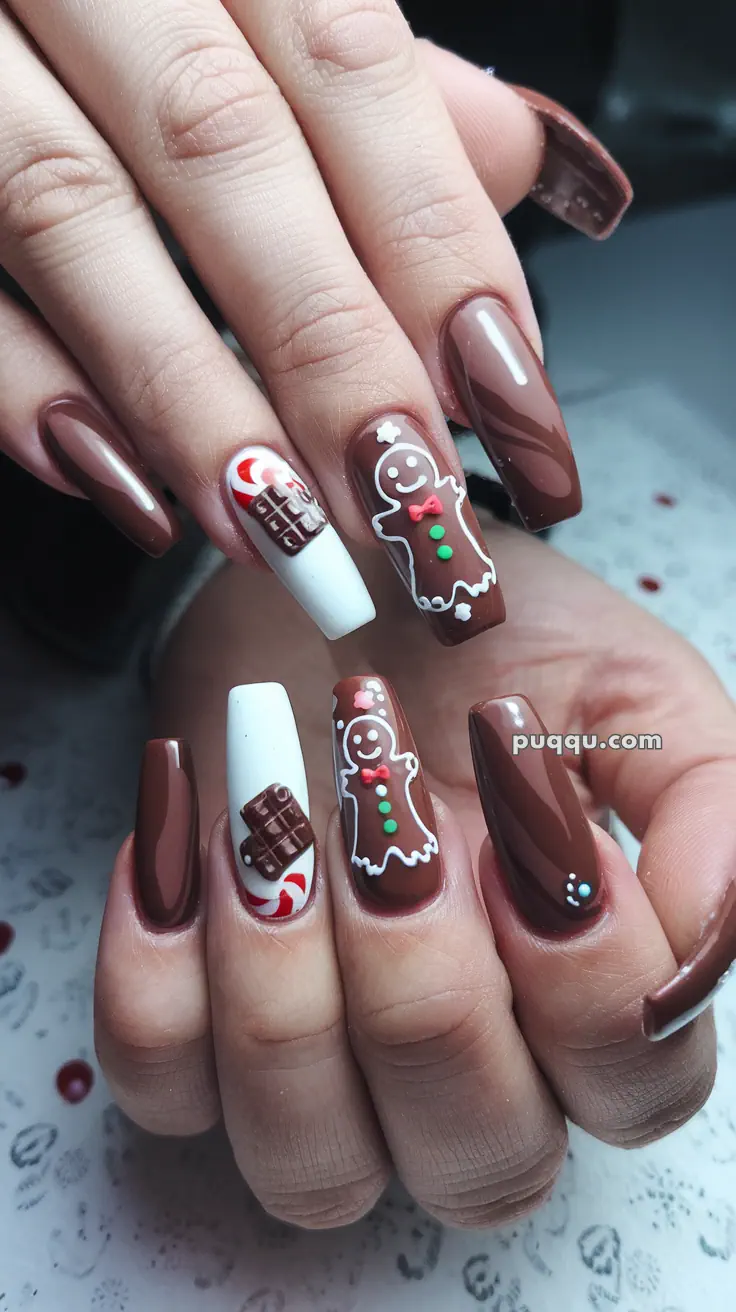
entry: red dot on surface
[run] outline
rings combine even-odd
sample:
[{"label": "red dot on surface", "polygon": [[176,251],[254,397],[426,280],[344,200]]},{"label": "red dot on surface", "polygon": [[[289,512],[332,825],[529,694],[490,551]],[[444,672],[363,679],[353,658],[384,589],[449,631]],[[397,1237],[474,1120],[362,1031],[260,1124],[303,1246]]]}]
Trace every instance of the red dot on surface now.
[{"label": "red dot on surface", "polygon": [[0,955],[7,951],[11,945],[15,937],[15,932],[12,926],[6,922],[0,922]]},{"label": "red dot on surface", "polygon": [[677,503],[677,499],[670,494],[660,493],[654,496],[655,503],[664,507],[674,507]]},{"label": "red dot on surface", "polygon": [[55,1083],[60,1096],[66,1101],[73,1104],[79,1103],[89,1094],[94,1082],[94,1072],[87,1062],[80,1060],[73,1060],[64,1064],[57,1073]]},{"label": "red dot on surface", "polygon": [[15,788],[21,785],[25,781],[28,772],[26,767],[21,762],[11,762],[0,765],[0,781],[4,781],[5,788]]},{"label": "red dot on surface", "polygon": [[663,586],[660,580],[652,576],[646,575],[641,575],[638,580],[638,586],[644,591],[652,593],[658,592]]}]

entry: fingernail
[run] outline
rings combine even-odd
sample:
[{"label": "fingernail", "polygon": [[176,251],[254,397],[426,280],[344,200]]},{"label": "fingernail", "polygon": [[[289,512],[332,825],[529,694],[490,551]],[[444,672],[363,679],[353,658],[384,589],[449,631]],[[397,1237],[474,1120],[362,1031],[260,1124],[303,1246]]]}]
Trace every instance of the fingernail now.
[{"label": "fingernail", "polygon": [[464,488],[456,480],[442,452],[414,421],[402,414],[390,414],[370,423],[354,436],[347,455],[353,478],[377,539],[384,544],[392,562],[418,608],[442,643],[453,646],[505,620],[505,608],[494,566]]},{"label": "fingernail", "polygon": [[466,302],[453,312],[442,333],[446,363],[458,398],[526,527],[535,532],[578,514],[582,502],[577,469],[562,415],[549,379],[535,351],[502,302],[491,295],[481,295]]},{"label": "fingernail", "polygon": [[375,619],[375,608],[359,572],[320,504],[284,459],[268,448],[253,446],[242,449],[230,462],[225,475],[227,495],[239,524],[284,585],[330,640],[339,639]]},{"label": "fingernail", "polygon": [[185,924],[195,914],[200,892],[199,813],[196,780],[191,752],[187,742],[177,739],[157,739],[146,743],[140,775],[134,844],[135,874],[140,907],[146,918],[157,928],[172,929]]},{"label": "fingernail", "polygon": [[592,832],[563,761],[549,746],[519,745],[518,738],[547,737],[547,730],[528,699],[514,695],[479,703],[470,710],[470,742],[478,789],[487,827],[515,905],[532,926],[543,931],[568,933],[586,925],[603,910],[603,890],[596,848]]},{"label": "fingernail", "polygon": [[309,821],[309,800],[305,768],[295,719],[287,691],[277,682],[237,686],[229,693],[227,731],[227,776],[230,826],[235,862],[241,881],[242,898],[255,915],[266,918],[285,918],[302,910],[309,900],[314,878],[315,858],[315,837]]},{"label": "fingernail", "polygon": [[689,1023],[708,1007],[732,971],[736,962],[736,882],[730,888],[720,909],[716,914],[691,956],[687,958],[673,978],[655,993],[645,998],[643,1020],[644,1035],[654,1041],[664,1039]]},{"label": "fingernail", "polygon": [[39,416],[39,432],[50,455],[64,475],[121,531],[143,550],[155,557],[161,556],[179,539],[181,532],[179,521],[164,497],[151,483],[142,465],[125,446],[104,416],[84,401],[70,398],[53,401]]},{"label": "fingernail", "polygon": [[535,91],[514,85],[512,89],[535,111],[544,129],[545,151],[540,173],[530,195],[542,208],[589,237],[600,240],[608,237],[614,231],[633,199],[633,189],[627,176],[598,139],[564,106]]},{"label": "fingernail", "polygon": [[433,806],[416,753],[413,737],[395,692],[387,681],[372,675],[347,678],[336,685],[333,698],[333,738],[335,770],[343,836],[358,894],[375,909],[408,910],[434,896],[440,890],[442,875]]}]

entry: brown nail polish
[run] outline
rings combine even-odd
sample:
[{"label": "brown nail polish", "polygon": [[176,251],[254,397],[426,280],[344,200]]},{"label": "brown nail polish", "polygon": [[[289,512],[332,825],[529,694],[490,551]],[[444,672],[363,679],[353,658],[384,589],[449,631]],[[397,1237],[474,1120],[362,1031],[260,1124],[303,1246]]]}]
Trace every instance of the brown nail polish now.
[{"label": "brown nail polish", "polygon": [[578,514],[582,502],[577,469],[562,415],[549,379],[532,346],[500,300],[487,294],[468,300],[451,314],[442,333],[445,359],[458,398],[526,527],[535,532]]},{"label": "brown nail polish", "polygon": [[470,741],[478,789],[486,823],[515,904],[533,927],[549,932],[568,933],[587,924],[602,911],[603,889],[593,834],[562,759],[549,746],[515,745],[517,738],[547,737],[547,731],[528,699],[513,695],[477,704],[470,711]]},{"label": "brown nail polish", "polygon": [[673,978],[655,993],[644,999],[643,1031],[650,1040],[663,1040],[692,1021],[708,1007],[732,971],[736,962],[736,882],[728,891],[723,903],[694,952],[687,958]]},{"label": "brown nail polish", "polygon": [[157,928],[172,929],[185,923],[195,914],[200,890],[200,865],[198,799],[193,761],[188,743],[178,739],[158,739],[146,743],[140,775],[134,846],[136,882],[141,909],[147,919]]},{"label": "brown nail polish", "polygon": [[150,483],[142,466],[131,452],[126,450],[107,419],[85,401],[69,398],[56,401],[47,406],[40,416],[40,434],[49,454],[65,475],[108,518],[139,547],[153,556],[162,556],[180,537],[180,526],[175,514],[159,491]]},{"label": "brown nail polish", "polygon": [[566,108],[538,92],[518,86],[511,87],[537,114],[545,132],[545,153],[540,173],[530,195],[541,207],[587,236],[599,240],[606,238],[614,231],[633,199],[633,189],[627,176],[598,139]]},{"label": "brown nail polish", "polygon": [[416,605],[442,643],[453,646],[505,620],[505,607],[494,567],[464,487],[459,484],[440,449],[415,421],[402,414],[385,415],[366,426],[351,441],[348,456],[353,478],[377,539],[385,546],[390,558]]},{"label": "brown nail polish", "polygon": [[390,911],[410,909],[436,895],[441,885],[442,875],[434,812],[409,727],[395,692],[386,680],[373,675],[344,678],[333,690],[333,738],[336,779],[344,842],[359,895],[374,907]]}]

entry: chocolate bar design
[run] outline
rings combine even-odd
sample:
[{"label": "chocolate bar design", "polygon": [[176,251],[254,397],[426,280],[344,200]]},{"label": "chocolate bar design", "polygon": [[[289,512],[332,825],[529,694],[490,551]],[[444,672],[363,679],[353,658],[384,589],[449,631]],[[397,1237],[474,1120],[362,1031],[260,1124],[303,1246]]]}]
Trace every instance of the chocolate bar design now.
[{"label": "chocolate bar design", "polygon": [[259,522],[265,531],[287,555],[295,556],[315,537],[323,530],[328,522],[320,506],[306,489],[296,486],[288,487],[282,483],[277,483],[255,496],[248,509],[248,513]]},{"label": "chocolate bar design", "polygon": [[276,881],[290,864],[314,843],[314,834],[308,819],[289,789],[279,784],[272,784],[241,808],[241,817],[252,833],[240,844],[240,855],[245,865],[254,868],[264,879]]}]

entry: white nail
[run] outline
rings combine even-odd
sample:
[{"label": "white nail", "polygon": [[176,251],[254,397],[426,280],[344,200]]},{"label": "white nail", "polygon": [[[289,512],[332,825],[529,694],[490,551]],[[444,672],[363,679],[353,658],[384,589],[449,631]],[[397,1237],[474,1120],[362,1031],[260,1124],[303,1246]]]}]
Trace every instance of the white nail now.
[{"label": "white nail", "polygon": [[238,522],[264,558],[295,598],[313,619],[328,639],[338,639],[375,619],[375,607],[356,566],[322,508],[285,460],[267,447],[252,446],[241,450],[230,462],[226,475],[227,492]]},{"label": "white nail", "polygon": [[227,777],[230,827],[236,865],[242,880],[247,901],[257,915],[269,918],[289,916],[301,910],[309,898],[314,875],[314,843],[305,848],[273,879],[264,877],[256,867],[259,855],[246,861],[241,853],[241,845],[253,832],[241,815],[241,809],[275,784],[288,789],[304,816],[309,817],[308,789],[300,742],[291,703],[284,687],[276,683],[237,686],[229,693],[227,731]]}]

